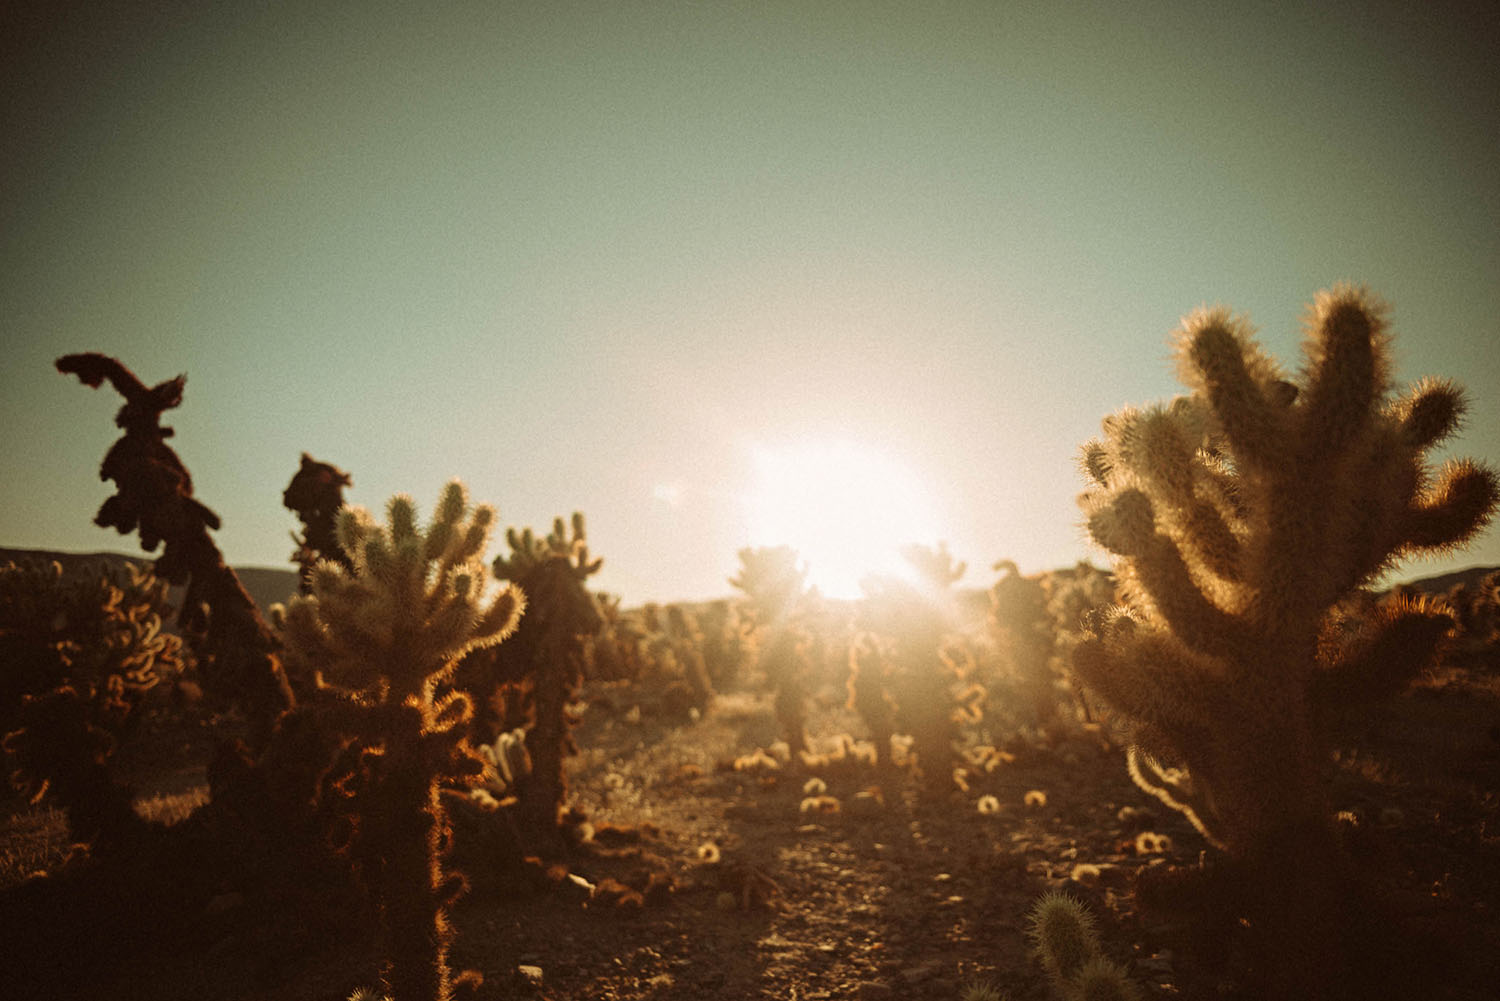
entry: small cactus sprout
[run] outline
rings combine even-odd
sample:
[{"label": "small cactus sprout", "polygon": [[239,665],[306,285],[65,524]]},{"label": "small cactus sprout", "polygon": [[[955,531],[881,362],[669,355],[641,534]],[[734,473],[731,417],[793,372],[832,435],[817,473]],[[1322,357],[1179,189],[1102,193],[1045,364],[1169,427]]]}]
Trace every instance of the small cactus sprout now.
[{"label": "small cactus sprout", "polygon": [[1063,993],[1067,1001],[1139,1001],[1141,993],[1138,987],[1118,964],[1103,956],[1095,956],[1083,964]]},{"label": "small cactus sprout", "polygon": [[960,996],[960,1001],[1006,1001],[1006,996],[995,985],[988,981],[976,981],[965,985]]},{"label": "small cactus sprout", "polygon": [[1051,891],[1040,898],[1028,916],[1028,935],[1040,960],[1055,984],[1060,986],[1069,980],[1089,962],[1101,953],[1093,915],[1081,902],[1061,891]]}]

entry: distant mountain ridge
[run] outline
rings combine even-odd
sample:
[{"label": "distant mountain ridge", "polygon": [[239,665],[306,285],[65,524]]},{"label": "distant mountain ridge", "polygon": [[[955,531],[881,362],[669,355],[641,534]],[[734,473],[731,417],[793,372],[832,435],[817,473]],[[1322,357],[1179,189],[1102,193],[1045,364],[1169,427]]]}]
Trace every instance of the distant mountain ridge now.
[{"label": "distant mountain ridge", "polygon": [[[250,566],[233,568],[242,584],[263,613],[274,603],[285,602],[289,596],[298,593],[299,579],[298,571],[292,568],[282,569]],[[36,559],[59,562],[66,571],[88,564],[106,564],[116,568],[131,564],[149,568],[154,562],[152,555],[131,556],[114,552],[66,553],[53,551],[0,548],[0,564],[28,559]],[[183,588],[171,588],[170,599],[175,607],[181,600]]]}]

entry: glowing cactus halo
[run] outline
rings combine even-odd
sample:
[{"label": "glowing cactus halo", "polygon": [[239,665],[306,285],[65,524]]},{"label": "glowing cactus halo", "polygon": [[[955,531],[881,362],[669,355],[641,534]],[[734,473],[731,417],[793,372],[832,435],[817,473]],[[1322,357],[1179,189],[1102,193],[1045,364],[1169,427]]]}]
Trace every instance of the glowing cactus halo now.
[{"label": "glowing cactus halo", "polygon": [[501,642],[515,630],[526,601],[518,586],[503,583],[490,588],[483,553],[496,520],[494,508],[484,504],[470,507],[465,486],[456,478],[443,487],[433,520],[425,531],[419,527],[416,506],[409,495],[398,494],[386,505],[387,524],[381,526],[364,507],[345,505],[336,518],[338,540],[352,562],[352,571],[332,560],[322,560],[312,568],[310,596],[294,598],[278,615],[291,657],[303,659],[321,682],[356,690],[387,689],[399,699],[418,694],[444,679],[464,653]]}]

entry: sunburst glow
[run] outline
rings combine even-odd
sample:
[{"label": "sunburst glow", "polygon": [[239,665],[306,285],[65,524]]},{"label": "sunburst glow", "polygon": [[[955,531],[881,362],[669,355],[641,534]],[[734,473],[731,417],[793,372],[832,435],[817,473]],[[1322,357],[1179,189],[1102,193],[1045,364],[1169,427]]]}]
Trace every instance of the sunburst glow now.
[{"label": "sunburst glow", "polygon": [[898,551],[901,546],[917,541],[930,542],[939,537],[938,511],[928,491],[910,469],[881,451],[860,443],[836,439],[805,439],[779,448],[757,447],[754,452],[755,478],[746,509],[751,545],[789,545],[796,549],[809,568],[808,581],[830,597],[857,598],[860,579],[871,574],[903,574],[908,570]]}]

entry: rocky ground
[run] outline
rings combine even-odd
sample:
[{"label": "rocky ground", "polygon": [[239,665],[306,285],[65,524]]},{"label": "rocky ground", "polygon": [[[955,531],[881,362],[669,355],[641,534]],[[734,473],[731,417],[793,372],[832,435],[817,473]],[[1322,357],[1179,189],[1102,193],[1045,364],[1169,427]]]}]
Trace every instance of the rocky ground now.
[{"label": "rocky ground", "polygon": [[[730,694],[696,722],[639,713],[628,685],[596,689],[577,733],[581,751],[571,765],[572,800],[593,827],[594,839],[527,893],[489,891],[481,878],[457,910],[454,966],[483,974],[478,999],[851,999],[960,998],[970,985],[988,981],[1013,1001],[1040,1001],[1053,995],[1025,937],[1027,911],[1047,889],[1066,888],[1093,907],[1107,953],[1128,968],[1146,997],[1245,998],[1232,957],[1194,955],[1179,928],[1138,915],[1130,892],[1136,872],[1147,867],[1196,864],[1205,846],[1192,827],[1138,790],[1126,776],[1122,750],[1097,730],[1073,727],[1065,739],[1010,738],[993,754],[972,753],[964,791],[924,798],[909,773],[883,773],[837,750],[864,733],[858,719],[826,692],[811,722],[816,745],[830,760],[810,768],[735,761],[774,744],[777,728],[765,695]],[[1342,752],[1334,770],[1336,804],[1358,816],[1378,879],[1416,919],[1451,930],[1459,947],[1426,998],[1494,999],[1500,939],[1500,687],[1492,667],[1445,671],[1372,721],[1359,746]],[[356,915],[304,935],[265,932],[267,920],[297,926],[295,915],[271,916],[228,888],[204,907],[202,941],[141,948],[73,987],[79,997],[336,1000],[375,982],[374,931]],[[206,730],[159,732],[131,767],[149,811],[184,811],[200,799]],[[58,867],[66,850],[57,812],[11,803],[3,850],[10,878]],[[13,983],[0,994],[32,997],[34,984]],[[82,965],[87,968],[88,935],[74,928]]]}]

